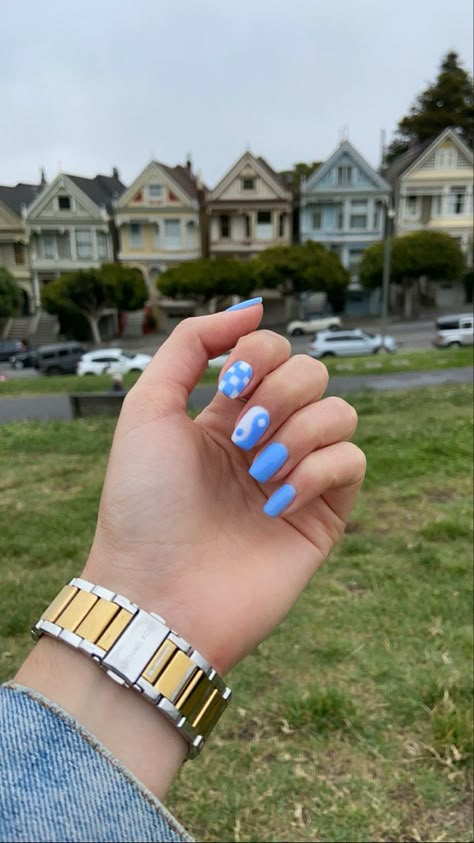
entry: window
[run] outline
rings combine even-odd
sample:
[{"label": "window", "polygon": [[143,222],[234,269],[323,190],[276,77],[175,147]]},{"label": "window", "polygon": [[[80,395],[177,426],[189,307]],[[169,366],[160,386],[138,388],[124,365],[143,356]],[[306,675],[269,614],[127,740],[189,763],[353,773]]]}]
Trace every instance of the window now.
[{"label": "window", "polygon": [[88,259],[92,258],[92,233],[90,229],[78,229],[76,232],[76,247],[78,259]]},{"label": "window", "polygon": [[320,209],[312,212],[312,225],[313,229],[321,229],[322,225],[322,214]]},{"label": "window", "polygon": [[436,195],[432,197],[432,216],[437,217],[442,216],[443,199],[442,195]]},{"label": "window", "polygon": [[450,191],[449,200],[449,210],[451,214],[463,214],[465,206],[465,195],[466,189],[462,186],[458,187],[452,187]]},{"label": "window", "polygon": [[180,220],[170,219],[164,221],[165,245],[165,249],[176,249],[180,248],[181,244],[180,224]]},{"label": "window", "polygon": [[140,223],[130,223],[130,242],[131,248],[137,248],[141,247],[142,243],[142,227]]},{"label": "window", "polygon": [[285,213],[281,213],[279,217],[279,236],[280,238],[284,236],[285,232],[285,219],[286,215]]},{"label": "window", "polygon": [[351,214],[350,219],[350,228],[355,228],[362,229],[367,227],[367,214]]},{"label": "window", "polygon": [[14,243],[14,254],[15,264],[20,265],[24,264],[25,262],[24,245],[21,243]]},{"label": "window", "polygon": [[97,253],[99,258],[108,258],[108,245],[107,234],[98,230],[97,235]]},{"label": "window", "polygon": [[153,228],[154,238],[155,245],[158,246],[160,245],[160,224],[156,223]]},{"label": "window", "polygon": [[374,205],[374,229],[378,229],[380,228],[381,220],[381,211],[382,207],[380,202],[378,200]]},{"label": "window", "polygon": [[341,230],[344,228],[344,208],[342,204],[338,204],[336,207],[336,229]]},{"label": "window", "polygon": [[158,184],[150,184],[148,187],[148,193],[149,199],[156,200],[162,198],[163,192],[163,187]]},{"label": "window", "polygon": [[443,149],[439,149],[436,156],[436,161],[438,169],[455,169],[457,164],[457,150],[453,146],[449,146]]},{"label": "window", "polygon": [[71,250],[70,237],[69,230],[58,236],[57,240],[58,256],[61,259],[71,259]]},{"label": "window", "polygon": [[186,223],[186,248],[190,249],[194,248],[196,244],[196,227],[194,221],[191,220]]},{"label": "window", "polygon": [[255,188],[255,178],[251,177],[243,177],[242,180],[242,189],[246,191],[249,190],[254,190]]},{"label": "window", "polygon": [[230,237],[230,219],[229,215],[221,215],[219,219],[220,229],[220,236],[222,239],[226,239]]},{"label": "window", "polygon": [[42,257],[47,259],[51,259],[55,258],[56,254],[56,247],[55,236],[51,234],[44,234],[41,239],[42,249]]},{"label": "window", "polygon": [[251,237],[250,217],[247,213],[245,216],[244,214],[244,226],[245,238],[248,239]]},{"label": "window", "polygon": [[418,198],[415,194],[407,196],[405,201],[406,213],[407,217],[413,218],[418,215]]},{"label": "window", "polygon": [[61,210],[71,210],[71,200],[69,196],[65,195],[59,195],[58,198],[58,209]]},{"label": "window", "polygon": [[342,165],[337,168],[337,185],[350,185],[352,182],[352,167],[349,165]]},{"label": "window", "polygon": [[256,239],[265,240],[270,240],[273,236],[272,211],[258,211],[257,214],[256,235]]}]

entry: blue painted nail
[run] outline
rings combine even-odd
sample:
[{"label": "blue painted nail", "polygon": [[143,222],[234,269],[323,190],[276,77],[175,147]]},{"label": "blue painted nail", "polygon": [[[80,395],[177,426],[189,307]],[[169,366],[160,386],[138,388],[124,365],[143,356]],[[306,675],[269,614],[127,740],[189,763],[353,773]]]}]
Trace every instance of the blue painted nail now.
[{"label": "blue painted nail", "polygon": [[284,484],[268,499],[263,509],[264,513],[271,517],[276,517],[282,513],[294,499],[296,495],[296,489],[290,484]]},{"label": "blue painted nail", "polygon": [[251,299],[250,299],[231,306],[225,310],[227,311],[233,311],[247,308],[257,304],[262,303],[262,297],[256,297]]},{"label": "blue painted nail", "polygon": [[249,470],[249,474],[257,481],[263,483],[269,480],[286,461],[288,457],[288,452],[286,447],[280,443],[272,443],[255,459]]},{"label": "blue painted nail", "polygon": [[227,370],[221,378],[218,385],[218,390],[229,398],[233,399],[239,396],[244,390],[253,376],[253,370],[251,366],[244,361],[237,361]]},{"label": "blue painted nail", "polygon": [[254,406],[247,411],[237,424],[231,438],[233,443],[243,450],[249,450],[254,447],[268,427],[270,422],[270,416],[267,410],[260,406]]}]

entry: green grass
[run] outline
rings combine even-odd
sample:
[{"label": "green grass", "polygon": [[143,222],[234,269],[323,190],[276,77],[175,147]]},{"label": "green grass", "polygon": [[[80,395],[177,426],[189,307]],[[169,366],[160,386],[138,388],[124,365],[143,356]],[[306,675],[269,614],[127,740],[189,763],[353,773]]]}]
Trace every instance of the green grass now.
[{"label": "green grass", "polygon": [[[353,401],[361,416],[357,440],[368,455],[367,481],[343,541],[304,593],[282,626],[228,677],[234,692],[234,701],[200,759],[185,766],[166,804],[199,840],[224,841],[472,841],[470,784],[472,771],[472,482],[471,389],[453,385],[393,393],[356,395]],[[0,441],[0,486],[3,515],[0,536],[0,676],[10,677],[31,646],[26,630],[66,579],[80,571],[91,537],[114,420],[93,419],[67,423],[22,423],[3,426]]]},{"label": "green grass", "polygon": [[[386,374],[400,372],[420,371],[473,365],[473,351],[469,348],[456,349],[421,351],[392,354],[382,354],[365,357],[344,358],[340,359],[325,358],[324,361],[331,375]],[[0,397],[83,392],[108,391],[112,382],[110,376],[102,375],[100,376],[51,376],[14,378],[0,383]],[[202,378],[200,383],[217,383],[219,369],[208,368]],[[138,378],[137,373],[124,376],[124,385],[128,390]]]}]

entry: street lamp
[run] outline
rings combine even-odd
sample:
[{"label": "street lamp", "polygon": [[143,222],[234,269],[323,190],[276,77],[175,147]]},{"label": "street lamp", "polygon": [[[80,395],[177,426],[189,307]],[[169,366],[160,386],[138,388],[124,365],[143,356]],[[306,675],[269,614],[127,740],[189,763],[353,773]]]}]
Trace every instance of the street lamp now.
[{"label": "street lamp", "polygon": [[387,330],[387,321],[389,306],[390,282],[391,238],[392,234],[393,220],[395,216],[395,211],[393,208],[390,197],[386,197],[384,201],[385,209],[384,232],[385,230],[382,288],[382,334],[383,344],[385,344],[385,337]]}]

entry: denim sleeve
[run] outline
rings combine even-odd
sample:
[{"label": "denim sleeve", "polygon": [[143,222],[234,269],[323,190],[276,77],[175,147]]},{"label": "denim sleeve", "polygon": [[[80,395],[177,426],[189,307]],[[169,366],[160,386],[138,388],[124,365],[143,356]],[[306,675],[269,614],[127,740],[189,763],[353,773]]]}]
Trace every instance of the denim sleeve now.
[{"label": "denim sleeve", "polygon": [[0,687],[0,840],[5,843],[12,841],[48,841],[62,843],[81,841],[85,843],[125,841],[140,843],[170,841],[191,841],[193,840],[157,799],[94,737],[58,706],[31,690],[11,683]]}]

